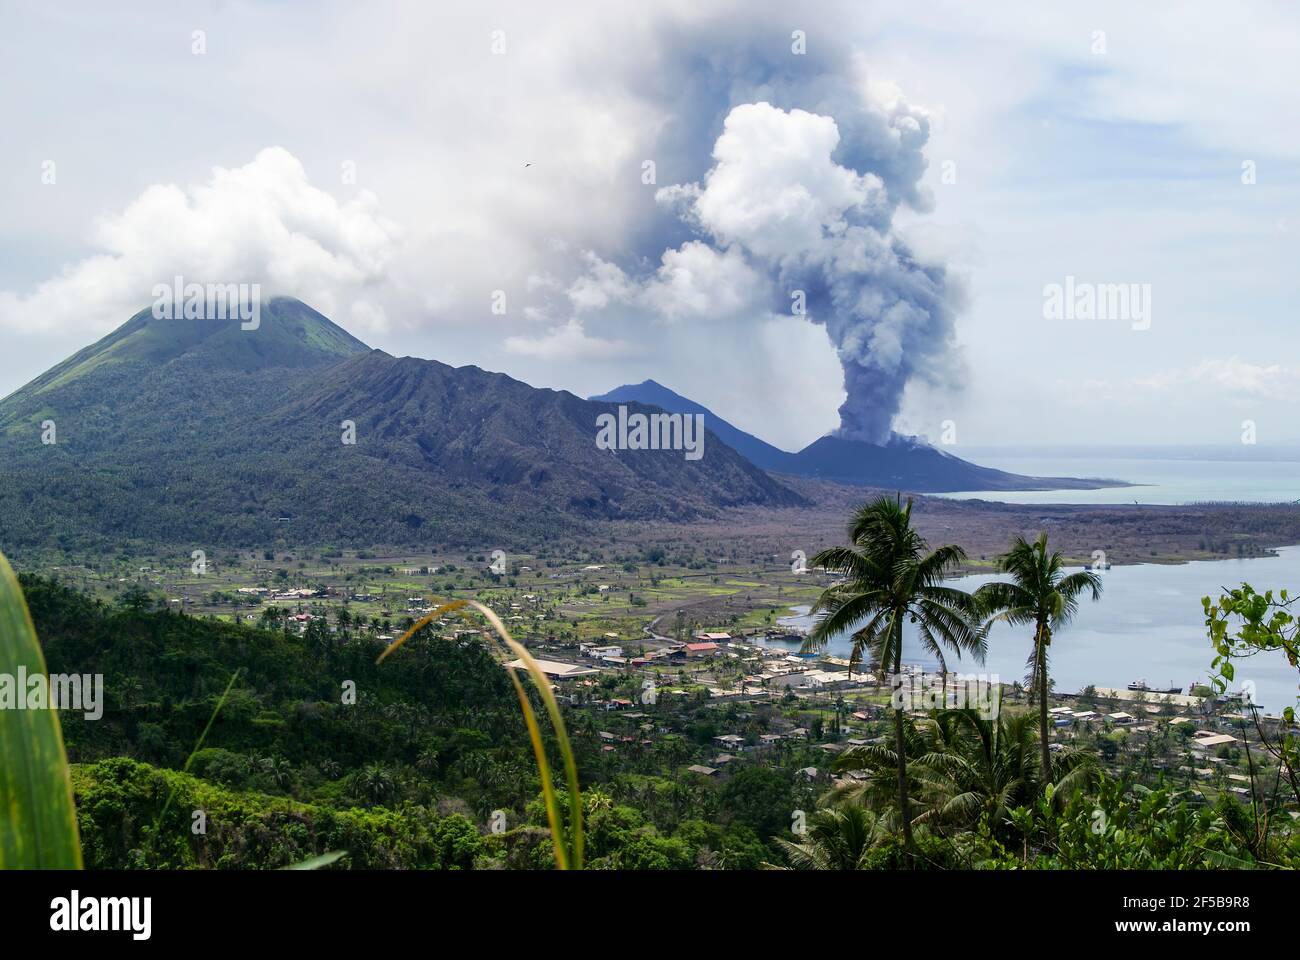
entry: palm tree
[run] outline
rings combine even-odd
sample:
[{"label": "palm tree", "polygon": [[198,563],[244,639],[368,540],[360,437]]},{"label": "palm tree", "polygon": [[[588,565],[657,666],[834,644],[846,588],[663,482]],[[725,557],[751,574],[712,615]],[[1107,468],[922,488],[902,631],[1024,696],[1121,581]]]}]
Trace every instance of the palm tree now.
[{"label": "palm tree", "polygon": [[145,688],[138,678],[132,677],[125,677],[117,682],[118,698],[121,708],[126,711],[133,709],[143,698]]},{"label": "palm tree", "polygon": [[353,775],[353,790],[355,795],[372,804],[381,804],[389,800],[394,793],[397,785],[396,780],[391,770],[382,764],[372,763],[367,765]]},{"label": "palm tree", "polygon": [[276,787],[283,791],[288,792],[293,780],[293,768],[287,759],[268,757],[261,759],[260,764],[261,769]]},{"label": "palm tree", "polygon": [[1048,733],[1048,649],[1053,633],[1069,622],[1077,610],[1079,595],[1090,590],[1094,601],[1100,597],[1101,581],[1097,574],[1087,569],[1063,576],[1064,564],[1061,552],[1047,552],[1047,535],[1043,531],[1032,544],[1018,536],[1009,552],[998,558],[998,570],[1011,576],[1011,581],[998,581],[984,585],[975,592],[975,597],[988,621],[986,628],[994,622],[1034,626],[1033,676],[1038,698],[1040,738],[1040,766],[1043,783],[1050,782],[1051,766]]},{"label": "palm tree", "polygon": [[[1031,803],[1043,783],[1034,753],[1032,719],[1029,714],[986,716],[969,708],[938,712],[931,722],[932,751],[916,761],[917,777],[929,808],[917,820],[937,823],[973,826],[986,816],[990,829],[1001,832],[1012,826],[1011,809]],[[1091,754],[1071,748],[1052,759],[1057,782],[1053,800],[1060,808],[1097,773]]]},{"label": "palm tree", "polygon": [[774,837],[793,869],[829,870],[857,870],[869,868],[868,858],[872,850],[888,839],[889,834],[872,814],[861,806],[851,805],[840,805],[816,811],[812,816],[805,837],[798,843]]},{"label": "palm tree", "polygon": [[[838,755],[833,764],[833,770],[843,773],[861,772],[863,777],[850,777],[835,787],[836,802],[882,811],[889,811],[892,804],[901,821],[901,810],[898,806],[899,752],[895,743],[887,743],[879,742],[851,747]],[[909,801],[913,793],[921,787],[916,764],[935,750],[933,737],[924,725],[908,723],[905,728],[903,758],[904,774],[908,779],[907,786]]]},{"label": "palm tree", "polygon": [[[923,648],[935,655],[946,649],[959,657],[964,650],[982,662],[985,650],[984,634],[977,628],[978,608],[969,593],[943,585],[943,580],[966,556],[960,546],[948,545],[927,553],[928,544],[911,525],[911,499],[903,506],[898,498],[881,497],[858,508],[851,520],[848,531],[851,545],[823,550],[812,559],[813,565],[843,576],[825,590],[813,606],[812,614],[822,614],[803,643],[803,651],[822,649],[833,636],[852,631],[851,667],[861,662],[865,651],[881,669],[901,676],[904,620],[915,624]],[[896,699],[894,705],[898,806],[905,844],[910,854],[913,848],[906,765],[907,758],[903,703]]]},{"label": "palm tree", "polygon": [[[1004,837],[1014,825],[1011,811],[1030,802],[1040,791],[1040,772],[1034,744],[1034,719],[1028,714],[986,716],[976,710],[964,708],[938,711],[909,728],[906,753],[910,784],[920,811],[913,821],[940,830],[948,825],[970,829],[986,818],[991,830]],[[833,764],[837,771],[864,771],[866,778],[836,790],[840,804],[879,808],[890,804],[891,784],[897,774],[897,752],[891,745],[874,744],[847,749]],[[1052,757],[1056,786],[1053,802],[1062,809],[1080,788],[1090,783],[1097,769],[1089,753],[1072,748]]]}]

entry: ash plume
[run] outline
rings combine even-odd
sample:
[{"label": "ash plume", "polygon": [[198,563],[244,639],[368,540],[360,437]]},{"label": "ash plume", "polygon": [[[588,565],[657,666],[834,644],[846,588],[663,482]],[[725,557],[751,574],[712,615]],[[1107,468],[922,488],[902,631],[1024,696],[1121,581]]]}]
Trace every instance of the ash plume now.
[{"label": "ash plume", "polygon": [[768,311],[789,314],[800,291],[806,319],[825,327],[842,366],[847,397],[840,409],[839,436],[875,443],[887,441],[909,383],[960,388],[964,369],[954,339],[955,312],[961,296],[943,266],[920,263],[893,226],[900,205],[924,212],[931,204],[920,183],[927,164],[923,152],[930,133],[930,118],[890,87],[875,82],[867,65],[837,44],[831,32],[809,31],[808,54],[793,56],[773,23],[759,23],[721,45],[705,23],[658,46],[669,59],[655,62],[658,88],[676,92],[658,103],[670,119],[657,145],[664,170],[685,172],[675,185],[659,189],[656,200],[679,215],[671,224],[639,239],[640,256],[664,260],[694,244],[705,244],[720,258],[741,255],[764,291]]}]

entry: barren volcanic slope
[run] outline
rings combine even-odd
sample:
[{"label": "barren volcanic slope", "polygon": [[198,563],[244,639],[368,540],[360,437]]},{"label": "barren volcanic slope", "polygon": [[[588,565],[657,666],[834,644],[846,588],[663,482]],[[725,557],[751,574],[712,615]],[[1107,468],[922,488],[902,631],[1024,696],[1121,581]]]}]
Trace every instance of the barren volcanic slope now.
[{"label": "barren volcanic slope", "polygon": [[[575,534],[599,519],[688,520],[712,517],[728,506],[799,506],[805,500],[709,434],[702,460],[688,461],[681,451],[602,451],[595,445],[596,417],[616,408],[552,390],[539,390],[503,375],[374,351],[296,299],[276,299],[262,308],[260,328],[241,331],[237,321],[156,320],[146,311],[0,402],[0,542],[5,548],[133,541],[252,546],[282,540],[299,543],[507,546]],[[57,443],[42,444],[42,422],[54,421]],[[342,443],[344,420],[355,422],[355,445]]]},{"label": "barren volcanic slope", "polygon": [[1073,478],[1023,476],[973,464],[914,439],[897,436],[882,445],[830,436],[822,437],[795,454],[787,452],[737,428],[699,404],[650,379],[639,384],[622,386],[590,399],[613,403],[634,401],[657,406],[669,412],[697,413],[705,416],[705,424],[723,440],[763,469],[789,475],[830,480],[854,485],[924,492],[1037,490],[1046,489],[1093,489],[1122,483]]}]

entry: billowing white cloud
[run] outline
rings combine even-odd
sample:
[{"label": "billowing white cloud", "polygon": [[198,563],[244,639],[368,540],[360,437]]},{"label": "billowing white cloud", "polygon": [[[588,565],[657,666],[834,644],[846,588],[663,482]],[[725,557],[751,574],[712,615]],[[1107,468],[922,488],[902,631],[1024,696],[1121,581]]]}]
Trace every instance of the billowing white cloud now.
[{"label": "billowing white cloud", "polygon": [[593,252],[589,251],[582,256],[587,270],[577,277],[568,288],[566,293],[576,312],[600,310],[614,303],[625,303],[636,294],[635,286],[628,276],[616,265],[602,259]]},{"label": "billowing white cloud", "polygon": [[0,291],[0,327],[31,331],[45,330],[87,335],[106,332],[151,303],[153,286],[181,277],[188,283],[261,283],[263,298],[281,294],[296,296],[368,333],[389,328],[385,310],[368,295],[386,283],[388,266],[402,234],[398,225],[381,214],[376,198],[365,190],[343,203],[310,183],[302,164],[284,148],[272,147],[262,150],[246,165],[232,169],[214,168],[208,181],[186,189],[169,183],[148,187],[120,213],[102,218],[94,228],[92,241],[99,251],[73,263],[29,293]]},{"label": "billowing white cloud", "polygon": [[624,341],[605,339],[588,335],[579,319],[575,317],[563,324],[552,328],[540,336],[512,336],[506,338],[505,347],[510,353],[547,360],[567,359],[602,360],[624,357],[637,352],[633,345]]},{"label": "billowing white cloud", "polygon": [[[767,280],[749,265],[739,248],[720,250],[699,241],[689,241],[674,249],[664,250],[658,269],[637,279],[589,250],[581,259],[585,267],[564,292],[575,314],[628,316],[633,313],[642,315],[646,324],[684,320],[725,322],[739,318],[745,312],[762,312]],[[539,311],[540,315],[553,315],[554,306]]]},{"label": "billowing white cloud", "polygon": [[688,241],[677,248],[664,251],[659,268],[645,285],[642,294],[642,304],[655,316],[665,321],[692,320],[697,322],[724,321],[767,312],[767,280],[747,262],[739,248],[718,249],[698,241]]},{"label": "billowing white cloud", "polygon": [[[728,115],[713,152],[716,164],[707,175],[703,189],[690,189],[689,216],[724,246],[738,243],[755,255],[775,261],[804,256],[846,229],[849,214],[878,217],[888,204],[881,178],[872,173],[860,174],[832,160],[841,140],[835,119],[796,109],[786,112],[765,102],[738,105]],[[683,196],[682,191],[671,191],[664,196],[669,199]]]}]

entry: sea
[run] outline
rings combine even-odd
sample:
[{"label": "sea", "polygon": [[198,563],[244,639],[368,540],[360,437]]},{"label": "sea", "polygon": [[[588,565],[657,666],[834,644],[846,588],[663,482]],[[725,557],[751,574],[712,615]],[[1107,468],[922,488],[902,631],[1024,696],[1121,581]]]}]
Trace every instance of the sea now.
[{"label": "sea", "polygon": [[1042,504],[1065,503],[1092,504],[1182,504],[1215,502],[1291,503],[1300,500],[1300,450],[1292,447],[1242,448],[1169,448],[1162,452],[1095,449],[1062,450],[1033,454],[1011,448],[944,448],[978,464],[1014,473],[1038,477],[1104,478],[1123,481],[1134,485],[1101,489],[1009,492],[968,491],[938,494],[949,498],[997,500],[1002,502]]}]

